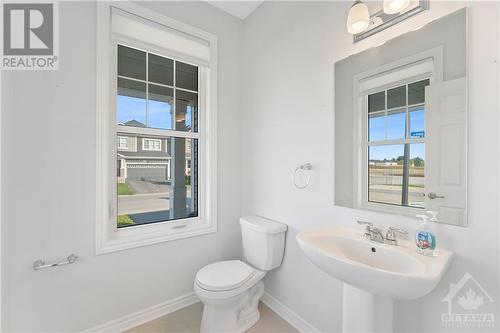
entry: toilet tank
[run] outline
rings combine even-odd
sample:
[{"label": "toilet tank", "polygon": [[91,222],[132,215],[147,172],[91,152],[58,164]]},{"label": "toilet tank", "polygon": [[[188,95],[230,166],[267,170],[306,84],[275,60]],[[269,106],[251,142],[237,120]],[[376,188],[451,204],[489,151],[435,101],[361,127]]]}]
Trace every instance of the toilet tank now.
[{"label": "toilet tank", "polygon": [[245,216],[240,218],[243,248],[243,254],[246,261],[254,267],[264,271],[268,271],[280,266],[283,258],[285,243],[285,233],[288,225],[257,216]]}]

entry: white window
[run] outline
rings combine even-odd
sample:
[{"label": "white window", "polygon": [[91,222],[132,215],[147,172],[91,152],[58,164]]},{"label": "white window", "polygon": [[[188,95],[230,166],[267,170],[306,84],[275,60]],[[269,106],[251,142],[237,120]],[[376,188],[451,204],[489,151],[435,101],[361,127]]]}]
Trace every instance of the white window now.
[{"label": "white window", "polygon": [[142,149],[148,151],[161,151],[161,140],[159,139],[149,139],[143,138],[142,140],[143,144]]},{"label": "white window", "polygon": [[436,48],[359,75],[354,78],[354,93],[359,98],[355,112],[355,160],[357,179],[355,186],[355,207],[413,215],[426,208],[426,128],[427,107],[426,102],[426,87],[442,80],[441,70],[442,49]]},{"label": "white window", "polygon": [[122,150],[127,150],[128,148],[128,137],[118,136],[117,139],[117,149]]},{"label": "white window", "polygon": [[366,115],[368,124],[365,145],[368,152],[367,166],[368,170],[368,183],[363,185],[367,187],[368,202],[421,208],[425,208],[425,122],[426,107],[425,100],[425,87],[429,85],[429,78],[376,92],[369,95],[365,101],[367,111]]},{"label": "white window", "polygon": [[[97,253],[103,253],[175,239],[194,236],[216,231],[216,112],[216,37],[208,33],[130,3],[98,3],[99,66],[98,95],[99,143],[98,179]],[[130,163],[125,180],[116,177],[117,148],[110,144],[115,136],[120,149],[120,137],[124,134],[142,137],[142,153],[137,163]],[[121,153],[122,158],[132,160],[138,156]],[[159,194],[163,197],[168,193],[168,200],[158,200]],[[150,193],[144,193],[144,188],[150,189]],[[162,140],[165,146],[162,150]]]}]

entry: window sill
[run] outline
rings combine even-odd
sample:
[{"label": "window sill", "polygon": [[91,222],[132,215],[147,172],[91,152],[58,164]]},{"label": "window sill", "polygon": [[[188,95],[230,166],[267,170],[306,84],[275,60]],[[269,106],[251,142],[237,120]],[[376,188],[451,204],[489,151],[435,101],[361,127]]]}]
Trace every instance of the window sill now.
[{"label": "window sill", "polygon": [[417,208],[413,207],[401,206],[386,204],[370,202],[366,202],[356,205],[356,208],[366,210],[372,211],[389,214],[396,214],[409,217],[414,217],[418,214],[424,214],[426,210],[423,208]]},{"label": "window sill", "polygon": [[103,235],[102,239],[98,238],[96,246],[96,254],[98,255],[160,243],[170,241],[213,233],[217,231],[217,226],[202,220],[195,218],[187,219],[177,222],[168,221],[145,225],[142,225],[116,229],[108,233],[108,235]]}]

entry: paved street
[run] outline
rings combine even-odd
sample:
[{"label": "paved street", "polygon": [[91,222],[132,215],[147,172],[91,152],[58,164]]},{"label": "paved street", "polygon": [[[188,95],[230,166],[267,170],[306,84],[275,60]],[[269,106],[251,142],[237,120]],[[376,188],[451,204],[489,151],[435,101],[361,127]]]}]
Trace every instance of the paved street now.
[{"label": "paved street", "polygon": [[168,210],[170,207],[169,192],[162,193],[152,193],[146,194],[126,195],[118,196],[118,215],[125,215],[149,212],[152,212]]},{"label": "paved street", "polygon": [[[385,185],[370,185],[370,201],[380,202],[393,203],[397,204],[401,202],[401,193],[402,189],[401,186]],[[423,204],[425,199],[424,194],[424,188],[420,187],[409,187],[409,202],[416,206],[419,203]]]}]

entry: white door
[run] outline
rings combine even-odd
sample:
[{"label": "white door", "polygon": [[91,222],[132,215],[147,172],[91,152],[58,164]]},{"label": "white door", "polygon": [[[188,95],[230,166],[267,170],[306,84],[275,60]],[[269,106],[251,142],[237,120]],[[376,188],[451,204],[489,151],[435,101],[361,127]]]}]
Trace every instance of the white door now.
[{"label": "white door", "polygon": [[426,152],[425,169],[426,209],[439,212],[439,221],[457,225],[466,225],[466,208],[467,192],[466,183],[467,135],[466,124],[467,117],[466,78],[452,80],[438,83],[426,87]]}]

